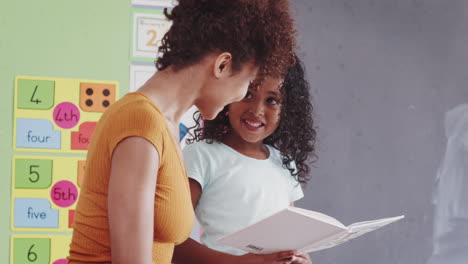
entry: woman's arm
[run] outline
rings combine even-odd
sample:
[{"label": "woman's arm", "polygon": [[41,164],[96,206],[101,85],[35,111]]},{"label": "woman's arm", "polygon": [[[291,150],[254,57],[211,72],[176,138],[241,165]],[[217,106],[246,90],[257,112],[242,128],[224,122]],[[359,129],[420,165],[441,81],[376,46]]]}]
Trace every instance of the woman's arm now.
[{"label": "woman's arm", "polygon": [[[232,263],[234,256],[221,252],[211,249],[202,245],[193,239],[189,238],[188,240],[181,244],[175,247],[173,259],[173,263],[190,263],[194,264],[211,263]],[[194,209],[195,209],[202,193],[201,185],[196,181],[192,179],[189,179],[189,183],[190,187],[192,203]]]},{"label": "woman's arm", "polygon": [[136,137],[128,137],[118,144],[113,152],[108,191],[108,211],[112,260],[112,264],[124,264],[128,263],[139,264],[145,264],[152,263],[152,256],[154,221],[154,202],[156,187],[157,175],[159,167],[159,154],[153,145],[148,141],[142,138]]}]

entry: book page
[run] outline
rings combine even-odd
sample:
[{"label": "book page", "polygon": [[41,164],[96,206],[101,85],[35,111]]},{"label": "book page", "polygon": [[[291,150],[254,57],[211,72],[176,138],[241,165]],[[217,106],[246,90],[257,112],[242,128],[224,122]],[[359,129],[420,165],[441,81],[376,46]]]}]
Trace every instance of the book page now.
[{"label": "book page", "polygon": [[346,226],[334,218],[325,214],[300,208],[289,206],[288,210],[301,214],[311,217],[320,221],[334,225],[341,228],[346,229]]},{"label": "book page", "polygon": [[321,248],[316,250],[333,247],[360,236],[367,233],[375,230],[405,217],[403,216],[397,216],[399,217],[394,217],[375,220],[359,222],[348,226],[348,233],[340,237]]},{"label": "book page", "polygon": [[348,230],[350,230],[350,232],[359,232],[359,233],[364,231],[369,232],[399,220],[405,217],[404,216],[404,215],[400,216],[394,217],[380,219],[376,220],[359,222],[352,224],[348,226]]},{"label": "book page", "polygon": [[346,227],[342,228],[330,223],[316,219],[307,215],[298,213],[289,209],[286,209],[252,225],[218,239],[219,242],[245,251],[257,254],[266,254],[286,250],[299,250],[305,246],[335,235],[341,232],[346,232]]},{"label": "book page", "polygon": [[364,234],[372,231],[396,221],[405,217],[403,216],[399,216],[397,217],[387,218],[369,221],[355,223],[349,226],[347,232],[340,233],[336,236],[320,241],[319,242],[306,247],[300,250],[301,253],[308,253],[325,249],[330,248],[343,243]]},{"label": "book page", "polygon": [[326,238],[315,243],[307,245],[307,246],[299,250],[299,254],[303,254],[321,250],[333,247],[338,244],[344,242],[343,239],[344,238],[349,235],[349,232],[346,230]]}]

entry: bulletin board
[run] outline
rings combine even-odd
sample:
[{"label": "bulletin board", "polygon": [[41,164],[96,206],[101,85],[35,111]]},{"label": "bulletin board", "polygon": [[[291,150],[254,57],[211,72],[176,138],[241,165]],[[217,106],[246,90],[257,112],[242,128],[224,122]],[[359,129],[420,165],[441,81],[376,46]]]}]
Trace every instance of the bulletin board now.
[{"label": "bulletin board", "polygon": [[[42,263],[65,264],[71,237],[76,205],[86,164],[85,157],[77,154],[86,154],[90,141],[101,115],[118,99],[119,85],[114,81],[28,76],[16,76],[14,83],[13,136],[13,149],[15,153],[12,157],[10,213],[11,219],[11,231],[16,232],[42,232],[47,234],[60,232],[59,236],[27,236],[19,237],[13,234],[10,243],[10,260],[12,264],[21,263]],[[32,152],[46,152],[41,156],[27,155]],[[75,154],[71,156],[60,156],[60,154]]]}]

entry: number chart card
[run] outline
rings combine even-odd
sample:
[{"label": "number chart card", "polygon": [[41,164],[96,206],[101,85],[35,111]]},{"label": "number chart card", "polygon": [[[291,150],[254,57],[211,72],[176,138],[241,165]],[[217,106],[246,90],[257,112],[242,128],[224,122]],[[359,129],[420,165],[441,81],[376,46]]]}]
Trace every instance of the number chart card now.
[{"label": "number chart card", "polygon": [[71,232],[74,219],[76,204],[85,168],[85,157],[36,156],[13,156],[12,172],[11,227],[12,231],[42,231]]},{"label": "number chart card", "polygon": [[132,49],[131,54],[133,61],[145,61],[152,62],[156,59],[159,46],[164,35],[169,29],[171,25],[171,21],[167,20],[161,10],[134,9],[132,17],[133,19]]},{"label": "number chart card", "polygon": [[161,7],[167,7],[171,8],[174,7],[174,1],[176,0],[132,0],[132,5],[152,6]]},{"label": "number chart card", "polygon": [[129,92],[133,92],[135,91],[139,88],[151,77],[152,77],[157,70],[155,66],[156,65],[143,65],[133,64],[131,65],[130,66],[130,83]]},{"label": "number chart card", "polygon": [[71,242],[71,235],[50,235],[46,236],[26,235],[12,235],[10,242],[11,243],[10,250],[10,264],[67,264],[66,258],[69,252],[69,246]]},{"label": "number chart card", "polygon": [[74,153],[86,153],[92,134],[101,115],[111,104],[117,100],[118,92],[118,82],[73,79],[53,78],[22,76],[17,76],[15,80],[14,137],[14,150],[19,151]]}]

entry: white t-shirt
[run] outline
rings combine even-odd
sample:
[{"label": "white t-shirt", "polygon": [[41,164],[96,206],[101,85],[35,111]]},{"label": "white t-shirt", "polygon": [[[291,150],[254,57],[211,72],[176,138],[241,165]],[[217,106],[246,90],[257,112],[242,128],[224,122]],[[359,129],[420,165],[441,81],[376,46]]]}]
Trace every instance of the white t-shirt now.
[{"label": "white t-shirt", "polygon": [[279,151],[270,146],[266,146],[270,153],[268,159],[262,160],[255,159],[244,155],[224,144],[215,142],[211,144],[202,141],[184,147],[183,154],[187,170],[188,176],[201,184],[202,194],[195,210],[197,218],[203,229],[201,242],[208,247],[223,252],[238,255],[246,254],[246,252],[217,243],[216,239],[261,220],[289,206],[289,204],[303,197],[302,189],[298,183],[283,166]]}]

